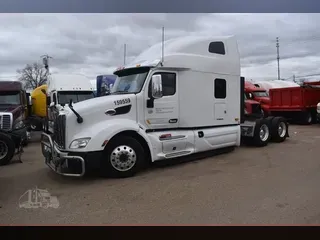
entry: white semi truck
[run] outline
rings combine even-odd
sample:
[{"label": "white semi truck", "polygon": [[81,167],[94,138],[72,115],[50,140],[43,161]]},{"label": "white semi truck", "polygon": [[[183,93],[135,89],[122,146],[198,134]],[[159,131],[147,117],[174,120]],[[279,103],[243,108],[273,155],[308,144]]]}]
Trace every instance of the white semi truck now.
[{"label": "white semi truck", "polygon": [[135,175],[147,163],[191,155],[197,153],[223,148],[240,146],[241,140],[248,139],[256,146],[265,146],[271,139],[277,142],[283,142],[288,136],[288,123],[281,117],[262,119],[251,118],[245,115],[244,96],[244,78],[240,77],[240,58],[235,37],[201,37],[187,36],[181,38],[173,39],[156,45],[145,51],[130,64],[122,68],[117,69],[114,73],[117,77],[110,95],[83,101],[62,109],[55,118],[53,134],[46,132],[42,134],[41,145],[46,164],[57,173],[67,176],[83,176],[89,169],[99,169],[105,176],[128,177]]}]

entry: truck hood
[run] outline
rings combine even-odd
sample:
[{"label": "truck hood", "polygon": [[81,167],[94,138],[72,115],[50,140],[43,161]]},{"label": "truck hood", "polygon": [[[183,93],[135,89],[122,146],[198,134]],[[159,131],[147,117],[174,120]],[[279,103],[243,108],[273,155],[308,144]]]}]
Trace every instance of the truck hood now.
[{"label": "truck hood", "polygon": [[[76,112],[80,114],[84,121],[85,122],[95,123],[96,121],[100,121],[103,119],[109,118],[105,112],[112,109],[116,110],[116,109],[130,105],[129,110],[131,117],[136,118],[131,114],[137,110],[135,110],[136,106],[136,94],[120,94],[118,95],[109,95],[86,100],[74,104],[73,107]],[[76,119],[75,115],[67,105],[61,112],[67,113],[69,119]],[[129,117],[126,113],[122,112],[122,114],[116,117],[124,118]],[[87,125],[85,124],[81,124],[82,126]],[[111,117],[115,118],[116,116]]]},{"label": "truck hood", "polygon": [[4,104],[0,104],[0,114],[1,112],[4,113],[12,113],[13,117],[13,122],[19,117],[20,117],[22,113],[23,115],[24,109],[22,105],[12,105]]},{"label": "truck hood", "polygon": [[[137,98],[135,94],[122,94],[118,95],[110,95],[91,99],[76,103],[73,106],[74,110],[83,118],[83,123],[77,123],[77,119],[75,114],[71,110],[68,106],[64,107],[64,111],[68,117],[66,119],[67,123],[67,139],[68,145],[75,138],[83,138],[88,137],[89,132],[96,128],[95,126],[99,125],[101,127],[102,123],[109,124],[111,123],[116,124],[123,119],[136,122],[137,120]],[[117,112],[112,115],[105,113],[109,110],[114,110]]]},{"label": "truck hood", "polygon": [[0,104],[0,112],[8,112],[13,113],[19,110],[20,106],[21,105],[14,105]]},{"label": "truck hood", "polygon": [[262,103],[269,104],[270,102],[270,98],[268,97],[260,97],[256,99],[260,100],[258,101]]}]

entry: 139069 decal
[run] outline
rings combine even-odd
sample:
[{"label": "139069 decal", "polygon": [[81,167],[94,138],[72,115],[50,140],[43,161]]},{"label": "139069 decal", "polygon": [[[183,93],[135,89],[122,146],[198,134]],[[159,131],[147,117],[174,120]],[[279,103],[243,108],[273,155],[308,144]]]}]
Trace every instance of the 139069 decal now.
[{"label": "139069 decal", "polygon": [[116,105],[119,105],[126,104],[131,102],[129,98],[125,98],[127,99],[123,99],[114,101],[115,106]]}]

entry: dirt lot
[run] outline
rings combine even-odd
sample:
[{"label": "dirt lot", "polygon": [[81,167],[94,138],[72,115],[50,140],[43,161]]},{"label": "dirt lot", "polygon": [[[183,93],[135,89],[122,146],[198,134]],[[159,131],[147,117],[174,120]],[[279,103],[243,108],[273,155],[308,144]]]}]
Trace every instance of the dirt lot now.
[{"label": "dirt lot", "polygon": [[[23,163],[14,162],[8,166],[0,167],[0,224],[320,224],[320,162],[317,149],[320,145],[320,125],[311,126],[291,126],[290,132],[291,136],[284,144],[271,144],[264,148],[248,148],[242,147],[230,153],[195,161],[162,168],[154,168],[131,179],[106,179],[96,178],[74,179],[58,176],[46,167],[41,156],[39,143],[34,143],[27,147],[23,156]],[[19,197],[28,190],[37,188],[46,189],[52,196],[56,196],[59,202],[59,208],[41,208],[27,209],[19,207]]]}]

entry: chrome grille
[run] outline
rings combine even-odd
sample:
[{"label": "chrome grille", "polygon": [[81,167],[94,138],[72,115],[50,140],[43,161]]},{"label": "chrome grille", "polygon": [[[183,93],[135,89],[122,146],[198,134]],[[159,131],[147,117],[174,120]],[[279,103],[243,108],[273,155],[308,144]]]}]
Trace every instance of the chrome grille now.
[{"label": "chrome grille", "polygon": [[65,139],[66,121],[66,116],[64,115],[57,115],[55,119],[53,128],[54,130],[53,135],[53,139],[56,144],[62,149],[66,148],[65,147]]},{"label": "chrome grille", "polygon": [[4,113],[0,113],[0,129],[3,130],[11,130],[12,128],[12,114]]}]

